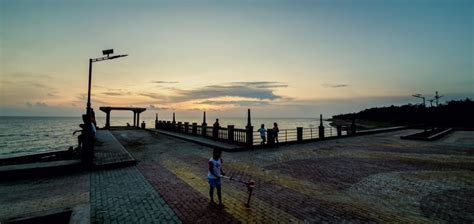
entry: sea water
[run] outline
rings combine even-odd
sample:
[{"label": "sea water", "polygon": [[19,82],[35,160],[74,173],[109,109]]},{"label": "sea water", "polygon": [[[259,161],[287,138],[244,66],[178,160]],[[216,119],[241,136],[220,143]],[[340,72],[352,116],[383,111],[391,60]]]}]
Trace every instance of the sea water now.
[{"label": "sea water", "polygon": [[[9,155],[21,153],[36,152],[41,152],[55,150],[64,150],[71,146],[77,146],[77,134],[73,135],[74,130],[80,130],[79,124],[82,123],[81,117],[77,117],[0,117],[0,155]],[[274,122],[277,122],[280,130],[289,129],[296,129],[296,127],[313,128],[319,126],[319,119],[314,118],[252,118],[252,123],[255,131],[259,128],[261,124],[265,124],[265,128],[271,128]],[[219,118],[219,124],[223,127],[230,125],[235,125],[235,128],[245,128],[247,122],[246,118]],[[126,126],[128,123],[133,125],[133,117],[111,117],[111,126]],[[177,119],[178,121],[202,124],[202,118],[192,117]],[[154,127],[155,118],[149,117],[141,118],[140,123],[144,120],[148,129]],[[105,119],[98,117],[97,122],[99,127],[103,127]],[[215,122],[215,118],[210,118],[206,121],[209,127]],[[328,122],[324,120],[323,125],[328,126]]]}]

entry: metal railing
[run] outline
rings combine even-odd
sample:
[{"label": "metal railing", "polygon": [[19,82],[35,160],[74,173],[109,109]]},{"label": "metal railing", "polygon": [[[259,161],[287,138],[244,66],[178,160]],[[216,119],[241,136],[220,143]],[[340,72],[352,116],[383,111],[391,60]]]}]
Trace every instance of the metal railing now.
[{"label": "metal railing", "polygon": [[[261,145],[262,140],[258,131],[254,131],[250,132],[246,129],[233,128],[231,125],[227,127],[213,126],[206,126],[198,125],[195,123],[192,124],[180,122],[158,121],[156,127],[159,129],[208,138],[215,140],[232,144],[243,145]],[[284,129],[280,130],[277,135],[277,140],[270,129],[268,129],[266,135],[266,140],[265,144],[296,142],[325,138],[345,136],[350,134],[350,128],[347,126],[338,126],[337,128],[333,127],[322,127],[324,128],[316,127],[306,128]],[[253,134],[249,140],[248,133]]]}]

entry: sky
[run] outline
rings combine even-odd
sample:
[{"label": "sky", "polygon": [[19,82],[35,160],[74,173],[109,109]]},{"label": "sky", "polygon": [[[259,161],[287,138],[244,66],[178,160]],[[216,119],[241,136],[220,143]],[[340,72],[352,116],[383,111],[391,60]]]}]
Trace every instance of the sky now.
[{"label": "sky", "polygon": [[323,1],[281,0],[228,0],[118,1],[106,0],[100,1],[0,0],[0,116],[78,116],[85,111],[87,92],[89,58],[101,57],[103,49],[113,48],[116,54],[129,54],[127,57],[93,63],[92,94],[92,106],[125,106],[146,107],[145,116],[153,116],[156,112],[168,117],[174,112],[188,116],[200,116],[204,110],[217,116],[230,117],[245,116],[248,107],[256,117],[318,117],[320,113],[327,117],[340,113],[353,112],[370,107],[421,103],[421,99],[410,97],[417,92],[431,99],[437,90],[443,96],[442,100],[474,98],[474,35],[474,1],[452,0],[330,0]]}]

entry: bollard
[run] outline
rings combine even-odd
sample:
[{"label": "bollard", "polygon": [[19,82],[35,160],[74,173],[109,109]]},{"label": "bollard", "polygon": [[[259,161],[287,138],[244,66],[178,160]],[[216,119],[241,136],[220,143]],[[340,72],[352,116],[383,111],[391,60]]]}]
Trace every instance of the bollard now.
[{"label": "bollard", "polygon": [[177,132],[182,132],[182,122],[178,122],[177,125]]},{"label": "bollard", "polygon": [[301,127],[297,127],[297,141],[300,142],[303,140],[303,128]]},{"label": "bollard", "polygon": [[141,126],[142,129],[145,129],[146,125],[144,121],[142,121]]},{"label": "bollard", "polygon": [[342,136],[342,129],[341,125],[338,125],[336,126],[337,130],[337,135],[338,137]]}]

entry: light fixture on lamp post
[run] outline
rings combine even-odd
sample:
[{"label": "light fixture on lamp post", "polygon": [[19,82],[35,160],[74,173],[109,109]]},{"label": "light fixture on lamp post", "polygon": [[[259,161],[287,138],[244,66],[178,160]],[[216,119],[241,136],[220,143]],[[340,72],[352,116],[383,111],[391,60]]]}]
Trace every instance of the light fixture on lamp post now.
[{"label": "light fixture on lamp post", "polygon": [[117,59],[116,58],[128,56],[129,55],[117,55],[109,56],[114,53],[113,49],[106,49],[108,50],[103,50],[103,55],[107,55],[106,56],[97,58],[93,58],[89,59],[89,71],[88,90],[88,95],[86,109],[86,113],[88,117],[88,120],[90,120],[91,112],[91,100],[90,102],[91,94],[91,89],[92,69],[92,63],[107,60]]}]

